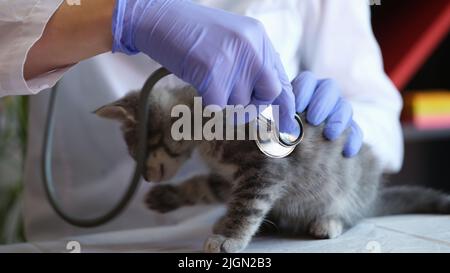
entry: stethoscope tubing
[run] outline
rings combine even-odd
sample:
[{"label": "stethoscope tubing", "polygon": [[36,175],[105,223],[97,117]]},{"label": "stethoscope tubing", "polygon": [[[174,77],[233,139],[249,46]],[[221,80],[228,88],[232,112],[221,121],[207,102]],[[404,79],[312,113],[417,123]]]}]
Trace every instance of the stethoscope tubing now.
[{"label": "stethoscope tubing", "polygon": [[133,175],[131,180],[129,186],[119,201],[112,209],[102,215],[88,219],[78,218],[66,212],[62,207],[57,195],[52,174],[52,154],[53,134],[55,123],[55,107],[58,90],[58,84],[53,87],[51,91],[46,121],[42,157],[42,177],[47,198],[51,206],[58,215],[66,222],[74,226],[85,228],[90,228],[99,226],[107,223],[118,216],[125,209],[132,199],[136,192],[139,185],[147,154],[147,122],[149,110],[148,98],[151,92],[158,81],[171,74],[166,68],[160,68],[151,75],[145,83],[140,95],[139,116],[139,120],[145,122],[139,122],[138,133],[138,151],[136,163]]}]

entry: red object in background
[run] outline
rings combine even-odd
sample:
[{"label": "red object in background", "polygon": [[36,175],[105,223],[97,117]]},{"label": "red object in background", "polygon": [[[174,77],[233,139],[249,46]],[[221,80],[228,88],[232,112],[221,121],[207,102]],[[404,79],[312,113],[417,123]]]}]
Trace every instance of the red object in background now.
[{"label": "red object in background", "polygon": [[434,0],[430,1],[418,0],[397,0],[393,1],[383,1],[381,6],[374,7],[374,13],[373,24],[375,34],[380,44],[383,53],[386,71],[398,89],[402,90],[412,78],[450,31],[450,0]]}]

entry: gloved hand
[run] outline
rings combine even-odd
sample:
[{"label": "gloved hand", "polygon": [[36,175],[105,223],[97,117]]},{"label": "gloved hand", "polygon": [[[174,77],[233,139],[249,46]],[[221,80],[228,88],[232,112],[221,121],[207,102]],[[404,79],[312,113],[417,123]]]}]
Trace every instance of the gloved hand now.
[{"label": "gloved hand", "polygon": [[280,106],[280,129],[285,132],[291,132],[298,127],[294,118],[295,112],[295,101],[291,86],[280,60],[262,25],[257,20],[181,0],[117,0],[113,20],[113,33],[114,39],[113,52],[121,52],[127,54],[145,53],[180,78],[194,86],[202,97],[205,105],[218,105],[222,108],[226,105],[266,105],[275,104]]},{"label": "gloved hand", "polygon": [[333,141],[339,137],[347,128],[351,128],[343,153],[347,157],[353,157],[361,150],[363,136],[360,128],[354,121],[352,115],[353,115],[352,106],[343,97],[342,99],[340,90],[336,82],[328,79],[324,80],[319,80],[310,72],[302,72],[292,83],[293,88],[296,99],[296,112],[303,113],[306,109],[306,114],[307,122],[313,125],[317,126],[325,122],[324,136],[328,139]]}]

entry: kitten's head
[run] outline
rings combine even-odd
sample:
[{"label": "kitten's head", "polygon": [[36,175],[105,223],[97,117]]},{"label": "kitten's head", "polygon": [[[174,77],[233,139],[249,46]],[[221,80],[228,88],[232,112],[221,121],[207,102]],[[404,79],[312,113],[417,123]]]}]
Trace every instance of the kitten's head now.
[{"label": "kitten's head", "polygon": [[[171,111],[173,106],[180,104],[191,106],[195,92],[192,88],[186,87],[172,90],[154,89],[151,94],[149,101],[150,107],[148,125],[148,148],[145,168],[142,175],[148,181],[159,182],[168,180],[174,176],[182,165],[190,156],[194,148],[194,142],[186,140],[176,141],[171,137],[171,128],[174,120],[171,117]],[[102,107],[95,111],[98,116],[119,121],[122,125],[122,130],[130,155],[136,160],[138,147],[139,107],[139,92],[131,92],[123,98]]]}]

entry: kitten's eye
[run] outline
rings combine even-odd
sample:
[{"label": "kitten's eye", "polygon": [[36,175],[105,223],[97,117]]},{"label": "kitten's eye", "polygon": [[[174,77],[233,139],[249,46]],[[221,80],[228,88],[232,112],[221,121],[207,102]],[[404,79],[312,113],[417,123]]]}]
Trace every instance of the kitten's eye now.
[{"label": "kitten's eye", "polygon": [[157,137],[153,137],[149,138],[148,142],[148,146],[149,144],[150,146],[158,144],[160,141],[160,136],[155,136]]},{"label": "kitten's eye", "polygon": [[182,141],[172,141],[171,144],[173,147],[180,149],[182,149],[184,145],[183,146],[184,142]]},{"label": "kitten's eye", "polygon": [[187,146],[189,145],[184,145],[187,143],[184,141],[177,141],[171,140],[168,140],[164,141],[165,146],[168,147],[173,154],[180,154],[185,152]]}]

